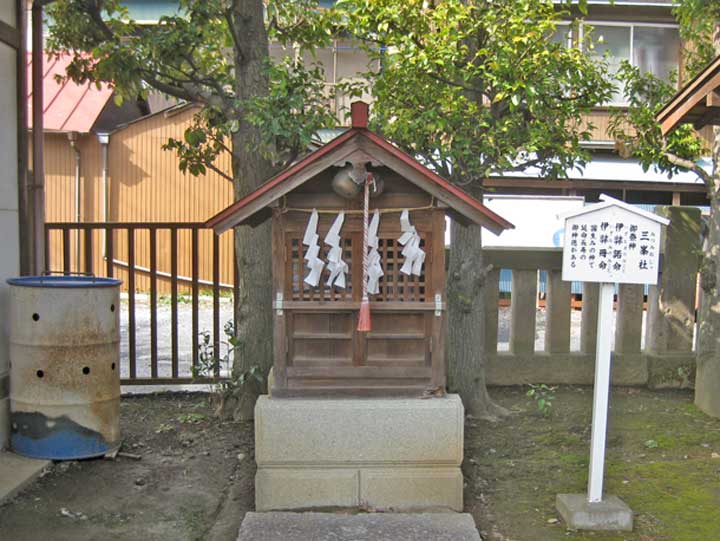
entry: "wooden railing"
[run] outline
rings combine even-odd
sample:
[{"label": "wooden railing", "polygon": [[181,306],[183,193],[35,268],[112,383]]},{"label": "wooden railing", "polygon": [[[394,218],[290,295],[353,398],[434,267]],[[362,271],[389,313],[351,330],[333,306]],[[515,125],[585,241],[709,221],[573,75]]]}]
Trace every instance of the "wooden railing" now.
[{"label": "wooden railing", "polygon": [[[222,289],[220,264],[222,248],[233,249],[232,232],[226,234],[227,242],[200,223],[151,222],[134,223],[47,223],[45,227],[46,271],[59,273],[80,272],[123,279],[127,293],[127,366],[123,366],[122,384],[175,384],[207,382],[221,377],[221,366],[216,362],[211,373],[193,378],[199,364],[200,344],[200,283],[206,284],[212,303],[212,338],[213,352],[222,351],[221,312]],[[149,324],[149,353],[146,366],[141,366],[138,354],[137,285],[139,275],[148,282]],[[169,361],[169,372],[160,374],[158,309],[159,308],[159,280],[165,281],[169,289],[170,322],[169,335],[161,338],[170,342]],[[181,289],[188,289],[190,294],[191,351],[183,363],[179,343],[181,330],[179,305]],[[208,256],[208,261],[203,261],[203,272],[211,274],[210,280],[201,280],[201,250]],[[181,276],[179,269],[181,265],[188,270],[189,276]],[[138,264],[139,260],[148,263],[145,267]]]}]

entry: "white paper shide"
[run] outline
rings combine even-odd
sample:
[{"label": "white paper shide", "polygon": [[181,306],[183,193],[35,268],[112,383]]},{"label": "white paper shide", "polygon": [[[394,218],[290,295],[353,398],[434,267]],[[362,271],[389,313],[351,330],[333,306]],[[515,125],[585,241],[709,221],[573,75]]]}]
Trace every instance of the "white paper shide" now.
[{"label": "white paper shide", "polygon": [[408,210],[403,210],[400,218],[402,234],[398,240],[399,244],[403,246],[402,254],[405,259],[403,264],[400,270],[403,274],[420,276],[422,273],[422,268],[425,257],[425,252],[420,247],[420,243],[421,239],[415,228],[410,223]]},{"label": "white paper shide", "polygon": [[330,273],[326,285],[330,287],[336,286],[342,288],[346,288],[346,274],[348,271],[348,265],[342,260],[343,250],[341,240],[340,233],[345,217],[344,212],[340,212],[333,223],[324,240],[325,244],[329,246],[328,260],[327,267]]},{"label": "white paper shide", "polygon": [[302,243],[308,247],[304,259],[306,262],[306,266],[310,271],[308,275],[304,278],[304,282],[313,287],[317,287],[325,264],[319,256],[320,246],[318,243],[319,237],[317,233],[318,217],[317,209],[313,209],[305,231]]},{"label": "white paper shide", "polygon": [[379,211],[376,209],[370,222],[368,229],[368,266],[367,289],[368,294],[379,294],[379,280],[384,274],[381,262],[380,254],[378,250],[379,244],[377,233],[379,225],[380,215]]}]

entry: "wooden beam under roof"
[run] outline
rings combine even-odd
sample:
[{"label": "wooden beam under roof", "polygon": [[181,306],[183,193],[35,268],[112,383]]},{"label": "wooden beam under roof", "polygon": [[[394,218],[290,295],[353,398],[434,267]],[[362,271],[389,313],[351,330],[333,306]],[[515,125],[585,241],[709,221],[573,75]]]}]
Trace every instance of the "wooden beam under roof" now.
[{"label": "wooden beam under roof", "polygon": [[720,56],[719,56],[682,88],[656,115],[656,120],[660,125],[663,136],[670,132],[682,123],[693,123],[698,128],[708,125],[720,125]]}]

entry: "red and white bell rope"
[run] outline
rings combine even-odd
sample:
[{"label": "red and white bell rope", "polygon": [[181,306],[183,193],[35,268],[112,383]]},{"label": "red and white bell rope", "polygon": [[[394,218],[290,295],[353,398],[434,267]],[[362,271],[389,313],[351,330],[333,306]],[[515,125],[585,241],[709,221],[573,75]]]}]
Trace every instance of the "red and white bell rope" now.
[{"label": "red and white bell rope", "polygon": [[363,272],[362,279],[362,297],[359,314],[357,331],[362,332],[369,332],[371,329],[370,306],[368,292],[368,273],[369,263],[368,250],[369,216],[369,202],[370,186],[374,181],[373,173],[368,173],[364,185],[363,229],[363,257],[362,268]]}]

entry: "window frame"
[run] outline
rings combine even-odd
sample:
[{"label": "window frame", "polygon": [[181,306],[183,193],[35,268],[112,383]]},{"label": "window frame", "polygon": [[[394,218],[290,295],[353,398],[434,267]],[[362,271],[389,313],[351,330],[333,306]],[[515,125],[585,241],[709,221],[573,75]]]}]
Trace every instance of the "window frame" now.
[{"label": "window frame", "polygon": [[[679,30],[679,24],[675,23],[634,22],[628,21],[587,20],[580,21],[578,33],[579,38],[578,45],[584,53],[588,53],[584,46],[585,26],[595,27],[600,26],[607,26],[629,28],[629,61],[634,67],[634,45],[635,27],[656,28],[673,28]],[[616,101],[612,100],[602,105],[616,107],[625,107],[629,106],[629,101]],[[678,62],[677,69],[680,70],[680,62]],[[681,54],[681,50],[677,53]]]}]

